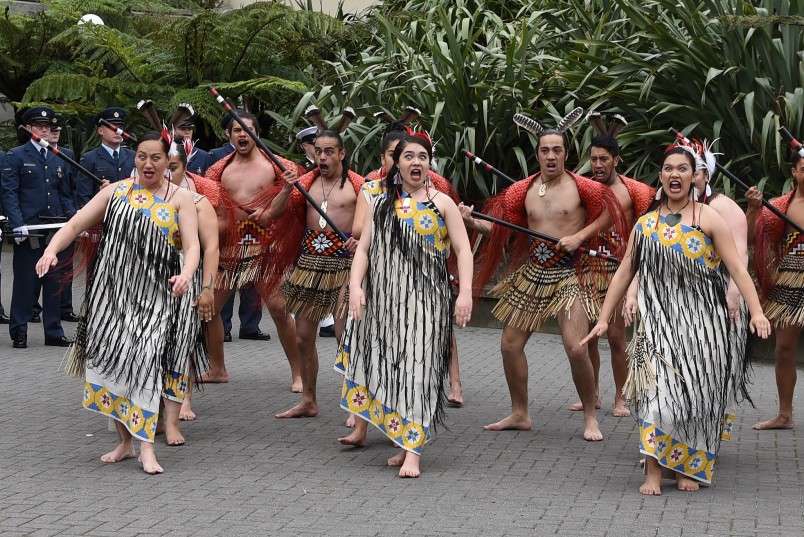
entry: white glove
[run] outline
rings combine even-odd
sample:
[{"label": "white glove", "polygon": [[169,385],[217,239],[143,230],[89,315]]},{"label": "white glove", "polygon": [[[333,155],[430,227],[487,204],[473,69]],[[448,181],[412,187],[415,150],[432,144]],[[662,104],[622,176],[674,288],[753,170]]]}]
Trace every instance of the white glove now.
[{"label": "white glove", "polygon": [[19,226],[21,227],[13,228],[13,232],[22,236],[13,237],[15,241],[18,245],[27,239],[27,235],[29,234],[27,227],[23,226]]}]

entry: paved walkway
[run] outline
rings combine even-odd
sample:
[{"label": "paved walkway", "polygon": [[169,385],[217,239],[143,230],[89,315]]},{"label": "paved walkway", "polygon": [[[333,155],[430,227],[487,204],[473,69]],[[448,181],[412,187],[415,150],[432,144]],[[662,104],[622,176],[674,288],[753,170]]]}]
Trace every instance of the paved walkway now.
[{"label": "paved walkway", "polygon": [[[635,422],[630,418],[613,418],[609,411],[612,395],[610,367],[603,366],[604,410],[599,417],[606,440],[597,444],[582,441],[582,417],[565,409],[577,398],[558,336],[536,333],[528,344],[531,408],[535,429],[528,432],[483,432],[482,425],[504,417],[510,408],[499,355],[499,330],[470,328],[458,332],[466,406],[448,411],[447,426],[425,450],[422,478],[403,481],[383,463],[396,451],[373,429],[366,448],[350,449],[338,445],[334,438],[345,433],[345,414],[337,409],[341,378],[332,370],[335,340],[320,340],[321,371],[319,379],[321,414],[317,419],[277,420],[272,416],[294,404],[287,365],[269,319],[262,326],[275,337],[271,342],[234,341],[226,347],[232,382],[208,387],[193,400],[200,419],[183,425],[188,445],[170,449],[159,436],[156,453],[167,473],[154,477],[145,475],[134,460],[106,466],[98,458],[117,443],[104,418],[81,409],[82,382],[59,372],[62,350],[44,346],[40,325],[30,325],[28,350],[13,350],[4,325],[0,334],[0,535],[192,536],[219,535],[421,535],[702,536],[803,535],[804,531],[804,473],[802,432],[754,432],[749,425],[776,409],[772,365],[757,365],[752,393],[759,409],[741,408],[733,441],[722,445],[714,485],[695,493],[681,493],[667,486],[662,497],[641,497]],[[3,278],[3,296],[8,307],[10,278]]]}]

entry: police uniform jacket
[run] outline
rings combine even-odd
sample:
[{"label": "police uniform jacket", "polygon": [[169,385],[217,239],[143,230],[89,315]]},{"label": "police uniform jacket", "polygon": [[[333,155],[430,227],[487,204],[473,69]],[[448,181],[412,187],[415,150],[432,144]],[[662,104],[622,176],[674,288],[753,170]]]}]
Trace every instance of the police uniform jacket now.
[{"label": "police uniform jacket", "polygon": [[5,213],[3,208],[2,199],[2,171],[4,167],[6,157],[6,153],[4,151],[0,151],[0,215],[5,216]]},{"label": "police uniform jacket", "polygon": [[207,166],[208,152],[195,147],[187,165],[187,171],[200,176],[204,176]]},{"label": "police uniform jacket", "polygon": [[11,229],[27,225],[41,224],[40,216],[54,216],[73,217],[75,210],[69,190],[68,165],[60,158],[46,151],[44,160],[33,143],[29,142],[10,150],[7,154],[0,181],[2,185],[2,202]]},{"label": "police uniform jacket", "polygon": [[[122,147],[119,148],[118,163],[114,162],[113,156],[101,145],[81,155],[80,161],[81,165],[100,179],[114,183],[129,178],[135,166],[134,159],[135,152],[130,149]],[[76,195],[77,207],[82,207],[97,193],[99,186],[94,180],[79,172],[77,178]]]},{"label": "police uniform jacket", "polygon": [[218,148],[215,148],[208,152],[206,163],[206,169],[207,169],[226,156],[234,152],[234,146],[230,143],[226,143],[225,145]]}]

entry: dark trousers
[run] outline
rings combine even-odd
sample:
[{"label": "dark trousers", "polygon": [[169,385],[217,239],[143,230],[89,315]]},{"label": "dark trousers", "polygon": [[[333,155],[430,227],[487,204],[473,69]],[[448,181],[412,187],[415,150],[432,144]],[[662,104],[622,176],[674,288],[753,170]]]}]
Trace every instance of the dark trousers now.
[{"label": "dark trousers", "polygon": [[[0,315],[4,315],[5,313],[4,306],[3,308],[1,297],[0,300]],[[3,244],[1,240],[0,243],[0,262],[1,260],[2,252],[2,248]],[[0,267],[0,290],[2,287],[1,288],[2,277],[2,270]]]},{"label": "dark trousers", "polygon": [[28,323],[32,316],[34,304],[37,300],[39,284],[41,280],[42,298],[42,318],[45,338],[48,340],[62,338],[64,334],[60,320],[60,298],[59,293],[64,269],[59,268],[51,269],[45,277],[40,280],[36,274],[35,265],[42,255],[45,248],[44,242],[40,239],[38,248],[32,248],[31,239],[27,239],[18,245],[14,244],[13,248],[14,254],[12,266],[13,274],[12,303],[11,301],[9,331],[11,338],[15,339],[19,332],[27,332]]},{"label": "dark trousers", "polygon": [[[72,281],[66,282],[62,280],[60,286],[60,316],[64,316],[74,312],[73,308],[72,289]],[[59,257],[60,261],[74,258],[75,242],[62,251]],[[41,314],[42,308],[39,302],[39,298],[41,291],[41,280],[37,280],[38,286],[36,292],[37,301],[35,303],[33,309],[33,314]],[[68,269],[73,267],[65,267],[61,272],[62,279],[65,275]]]},{"label": "dark trousers", "polygon": [[[248,335],[256,333],[260,330],[259,324],[262,318],[262,304],[258,294],[253,285],[248,285],[240,289],[240,301],[238,312],[240,323],[240,335]],[[225,333],[231,333],[235,293],[232,293],[229,299],[224,305],[221,311],[221,317],[223,324]]]}]

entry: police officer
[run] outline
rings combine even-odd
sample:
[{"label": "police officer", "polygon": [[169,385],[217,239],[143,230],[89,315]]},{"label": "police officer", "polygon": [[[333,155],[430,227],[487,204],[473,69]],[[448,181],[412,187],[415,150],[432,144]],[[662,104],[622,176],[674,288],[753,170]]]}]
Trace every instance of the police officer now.
[{"label": "police officer", "polygon": [[[29,232],[26,226],[43,223],[41,217],[71,217],[75,211],[69,193],[69,180],[65,180],[66,162],[39,146],[32,140],[8,151],[2,173],[2,202],[12,229],[16,233],[12,266],[14,276],[9,331],[15,348],[26,348],[28,322],[31,318],[37,289],[35,265],[44,251],[46,237],[28,237]],[[42,277],[43,305],[43,324],[46,345],[68,347],[73,342],[65,337],[59,318],[59,292],[61,284],[61,270]],[[49,139],[51,127],[55,121],[54,111],[46,107],[35,107],[25,112],[22,119],[27,128],[45,140]]]},{"label": "police officer", "polygon": [[[112,107],[104,110],[97,114],[94,119],[101,142],[100,146],[81,155],[80,164],[90,172],[104,181],[104,186],[130,177],[134,168],[134,151],[122,146],[123,138],[110,128],[100,124],[100,120],[104,119],[110,123],[122,128],[127,114],[123,108]],[[94,195],[98,191],[98,187],[92,179],[79,172],[77,176],[77,208],[83,207]]]},{"label": "police officer", "polygon": [[[54,116],[57,121],[51,125],[51,134],[48,140],[51,146],[57,147],[62,154],[74,161],[76,160],[74,153],[70,148],[59,146],[61,134],[66,122],[66,118],[61,114],[56,113]],[[62,321],[74,322],[78,322],[79,316],[75,314],[73,310],[72,293],[72,281],[69,285],[64,285],[60,295],[60,317]],[[67,164],[64,177],[68,180],[70,194],[73,206],[77,207],[76,189],[77,174],[75,169],[71,166]],[[74,257],[74,245],[71,245],[61,253],[65,258],[70,259]]]},{"label": "police officer", "polygon": [[[262,332],[259,326],[262,316],[262,303],[253,285],[248,285],[240,288],[240,303],[238,311],[240,322],[239,339],[266,341],[271,339],[270,334]],[[230,140],[230,128],[233,117],[227,112],[222,119],[220,125],[224,130],[227,137],[227,143],[208,152],[206,163],[207,169],[220,160],[234,151],[234,146]],[[220,314],[224,328],[224,342],[232,342],[231,332],[235,293],[232,293],[222,309]]]},{"label": "police officer", "polygon": [[301,167],[300,172],[303,174],[311,171],[317,167],[315,159],[315,151],[314,144],[317,132],[317,127],[313,126],[301,130],[295,135],[305,153],[305,157],[304,157],[296,163]]},{"label": "police officer", "polygon": [[[9,324],[9,318],[6,314],[0,297],[0,324]],[[2,192],[1,180],[2,174],[2,170],[4,166],[6,155],[4,151],[0,151],[0,193]],[[0,216],[5,216],[2,204],[2,196],[0,195]],[[2,254],[2,239],[0,236],[0,254]],[[0,228],[0,233],[1,235],[4,229]],[[1,281],[1,270],[0,273],[0,283]],[[2,287],[0,284],[0,290]]]},{"label": "police officer", "polygon": [[218,161],[235,151],[234,145],[230,141],[230,126],[233,119],[231,115],[227,112],[221,120],[220,124],[225,133],[227,141],[222,146],[213,149],[208,152],[205,164],[205,169],[208,169]]},{"label": "police officer", "polygon": [[[207,168],[207,164],[208,153],[200,148],[194,147],[192,151],[189,155],[188,162],[186,170],[191,173],[198,175],[203,176]],[[183,140],[188,140],[192,141],[195,127],[195,116],[191,116],[182,123],[174,126],[176,141]]]}]

